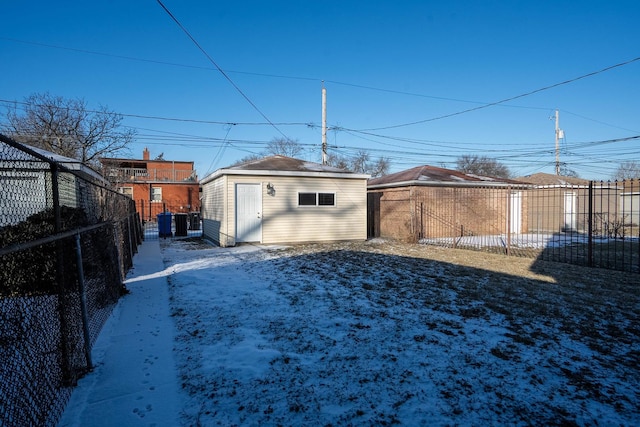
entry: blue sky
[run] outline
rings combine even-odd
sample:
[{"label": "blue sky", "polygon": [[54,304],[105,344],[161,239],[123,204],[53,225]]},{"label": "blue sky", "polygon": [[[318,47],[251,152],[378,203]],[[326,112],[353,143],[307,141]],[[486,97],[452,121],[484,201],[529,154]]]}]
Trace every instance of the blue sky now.
[{"label": "blue sky", "polygon": [[[236,89],[155,1],[96,1],[0,2],[0,54],[3,64],[0,85],[0,121],[5,121],[6,101],[21,101],[34,92],[85,99],[90,108],[104,105],[125,116],[123,124],[137,129],[138,137],[129,154],[139,158],[145,146],[169,160],[193,160],[200,176],[262,150],[271,139],[285,136],[304,144],[303,158],[320,162],[322,80],[327,90],[329,151],[350,157],[360,150],[367,150],[373,158],[389,157],[392,172],[423,164],[455,168],[455,159],[464,154],[486,155],[507,164],[515,176],[555,171],[554,109],[558,109],[565,139],[561,141],[561,161],[584,178],[608,179],[622,160],[640,160],[640,121],[640,59],[640,2],[635,0],[605,1],[362,1],[191,1],[163,0],[164,4],[240,90]],[[488,105],[624,63],[628,64],[497,105]]]}]

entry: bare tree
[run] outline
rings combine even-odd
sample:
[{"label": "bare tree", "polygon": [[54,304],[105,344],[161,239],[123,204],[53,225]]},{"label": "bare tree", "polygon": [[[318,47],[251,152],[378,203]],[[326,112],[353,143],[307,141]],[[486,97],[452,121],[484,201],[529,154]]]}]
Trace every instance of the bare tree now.
[{"label": "bare tree", "polygon": [[100,157],[116,155],[126,148],[135,136],[135,131],[121,127],[122,116],[101,106],[96,110],[89,110],[84,99],[67,99],[45,93],[31,95],[25,99],[24,106],[19,109],[16,105],[7,112],[8,124],[6,130],[14,139],[58,154],[77,159],[84,163],[97,165]]},{"label": "bare tree", "polygon": [[280,155],[288,157],[295,157],[299,155],[303,150],[302,146],[300,145],[298,141],[286,138],[273,138],[268,144],[266,150],[268,155]]},{"label": "bare tree", "polygon": [[390,163],[388,159],[381,156],[372,166],[369,172],[372,177],[379,177],[388,174]]},{"label": "bare tree", "polygon": [[498,162],[497,160],[489,158],[485,156],[469,155],[463,155],[456,160],[456,170],[464,173],[485,176],[504,178],[508,178],[512,175],[508,168],[508,167]]},{"label": "bare tree", "polygon": [[371,161],[370,156],[366,151],[360,150],[355,157],[349,159],[343,156],[332,153],[328,155],[327,160],[328,165],[336,167],[354,172],[370,174],[373,178],[387,174],[390,166],[390,162],[387,158],[381,157],[374,162]]},{"label": "bare tree", "polygon": [[350,166],[349,161],[347,158],[336,154],[330,153],[327,156],[327,164],[330,166],[346,170],[350,170]]},{"label": "bare tree", "polygon": [[360,173],[367,173],[368,167],[370,161],[370,157],[368,153],[363,150],[359,150],[356,155],[351,161],[351,168],[350,168],[353,172]]},{"label": "bare tree", "polygon": [[618,167],[612,177],[615,180],[622,180],[640,178],[640,162],[636,161],[623,161]]},{"label": "bare tree", "polygon": [[562,163],[560,166],[560,174],[563,176],[568,177],[579,178],[579,174],[575,171],[572,169],[568,167],[566,163]]},{"label": "bare tree", "polygon": [[259,154],[249,154],[240,159],[231,165],[230,166],[230,167],[237,166],[242,164],[251,162],[259,160],[265,157]]}]

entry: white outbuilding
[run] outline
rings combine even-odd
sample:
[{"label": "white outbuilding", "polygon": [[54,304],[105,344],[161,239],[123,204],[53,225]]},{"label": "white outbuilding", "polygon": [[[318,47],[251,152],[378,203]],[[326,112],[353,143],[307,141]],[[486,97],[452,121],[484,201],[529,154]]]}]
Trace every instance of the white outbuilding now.
[{"label": "white outbuilding", "polygon": [[253,243],[274,244],[353,240],[367,240],[367,180],[370,175],[354,173],[330,166],[282,156],[270,156],[262,159],[218,170],[201,180],[203,236],[221,246],[232,246],[238,243]]}]

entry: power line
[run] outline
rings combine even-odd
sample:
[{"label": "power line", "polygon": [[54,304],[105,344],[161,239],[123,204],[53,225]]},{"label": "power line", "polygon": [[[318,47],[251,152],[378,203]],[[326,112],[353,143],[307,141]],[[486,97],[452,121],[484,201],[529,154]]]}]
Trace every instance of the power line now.
[{"label": "power line", "polygon": [[362,129],[361,131],[375,131],[409,126],[434,121],[459,115],[498,105],[544,91],[564,85],[608,71],[615,68],[621,67],[640,60],[640,56],[630,60],[610,66],[604,68],[600,70],[592,72],[567,80],[547,86],[528,92],[522,94],[472,108],[432,118],[401,124],[375,128]]},{"label": "power line", "polygon": [[[144,115],[140,114],[114,113],[120,116],[130,118],[135,118],[165,121],[171,121],[189,123],[205,124],[226,125],[236,126],[240,125],[245,126],[272,126],[275,124],[279,126],[304,126],[312,128],[319,126],[317,124],[310,122],[237,122],[221,121],[205,120],[182,118]],[[41,107],[45,106],[44,104],[32,103],[12,100],[0,99],[0,103],[27,106]],[[104,111],[88,109],[82,109],[83,112],[104,114]],[[80,111],[80,110],[67,107],[64,108],[74,111]]]},{"label": "power line", "polygon": [[638,130],[634,130],[614,125],[595,119],[589,118],[582,115],[571,112],[564,109],[563,108],[562,112],[571,115],[590,121],[610,127],[611,127],[631,132],[635,132],[635,133],[639,132]]},{"label": "power line", "polygon": [[212,170],[214,166],[222,157],[226,148],[229,143],[227,140],[229,134],[231,129],[232,129],[232,126],[229,126],[225,135],[223,142],[216,153],[213,157],[211,162],[204,175],[208,175]]},{"label": "power line", "polygon": [[[475,104],[482,104],[482,108],[496,104],[479,101],[469,100],[402,91],[328,79],[322,79],[314,77],[299,76],[236,70],[224,70],[229,74],[237,74],[284,79],[331,83],[337,85],[394,94],[447,101]],[[5,37],[0,36],[0,40],[4,40],[19,43],[86,54],[154,64],[210,71],[217,70],[217,68],[135,57],[64,46]],[[271,123],[249,122],[242,123],[234,122],[223,122],[138,115],[130,114],[119,114],[123,116],[149,119],[186,122],[229,125],[271,125]],[[565,113],[607,126],[633,132],[638,131],[614,125],[562,109]],[[509,105],[499,105],[503,107],[539,110],[546,110],[550,107],[540,107]],[[278,126],[291,125],[297,125],[318,126],[311,123],[273,123]],[[385,128],[373,128],[367,130],[376,130]]]},{"label": "power line", "polygon": [[228,75],[213,59],[207,52],[180,22],[162,2],[161,0],[157,0],[158,3],[179,27],[189,38],[194,44],[205,56],[218,70],[245,100],[280,134],[287,139],[291,139],[287,135],[282,132],[256,105],[235,83]]},{"label": "power line", "polygon": [[[409,92],[375,87],[351,83],[342,82],[333,80],[324,80],[325,82],[345,86],[374,91],[417,97],[432,99],[465,103],[486,105],[486,102],[479,101],[467,100],[456,98],[445,97]],[[504,107],[516,108],[540,110],[547,110],[550,108],[544,107],[538,107],[522,106],[510,105]],[[377,130],[375,129],[367,129],[370,130]]]},{"label": "power line", "polygon": [[[178,67],[184,68],[197,69],[208,71],[217,71],[218,69],[214,67],[202,66],[157,60],[116,54],[63,46],[55,45],[46,43],[36,42],[0,36],[0,40],[4,40],[19,43],[36,46],[69,51],[79,53],[100,56],[125,60]],[[323,80],[318,78],[277,74],[235,70],[225,70],[226,73],[233,74],[240,74],[285,79],[309,81],[319,82]],[[347,83],[334,82],[332,83],[350,85]]]},{"label": "power line", "polygon": [[[237,74],[284,79],[331,83],[337,85],[387,93],[416,97],[448,101],[476,104],[486,104],[486,102],[446,97],[382,88],[359,84],[328,79],[324,79],[313,77],[285,75],[283,74],[265,73],[227,69],[224,71],[228,74]],[[85,54],[101,56],[118,59],[148,63],[209,71],[217,70],[217,68],[178,63],[172,62],[121,55],[76,48],[23,40],[6,37],[0,37],[0,40],[5,40],[30,45],[70,51]],[[543,110],[551,109],[546,107],[538,107],[509,105],[504,107]]]},{"label": "power line", "polygon": [[[394,152],[398,151],[395,145],[374,139],[378,138],[424,146],[428,149],[443,148],[455,153],[448,156],[453,156],[468,150],[464,146],[475,147],[479,144],[475,142],[466,142],[423,140],[408,138],[395,137],[368,132],[354,131],[338,127],[332,127],[333,131],[342,131],[355,137],[368,141],[387,146],[394,147]],[[161,136],[144,134],[138,135],[136,139],[164,141],[161,144],[180,146],[203,147],[196,142],[208,143],[226,140],[217,138],[192,135],[128,126],[127,127],[166,134],[169,136]],[[138,118],[223,125],[227,126],[250,125],[268,125],[268,123],[211,121],[188,119],[116,113],[122,116]],[[640,138],[640,135],[621,138],[593,141],[572,142],[565,145],[564,150],[589,149],[610,144],[634,140]],[[489,149],[480,151],[494,155],[501,153],[506,154],[497,156],[498,159],[512,159],[522,156],[548,154],[551,150],[538,150],[532,151],[528,148],[516,149],[512,147],[508,150]],[[269,141],[243,140],[227,140],[229,143],[242,144],[254,144],[265,145]],[[305,123],[285,122],[281,125],[300,125],[313,128],[317,126],[312,123]],[[35,104],[0,99],[0,102],[11,104],[30,105],[39,106]],[[608,148],[604,155],[620,155],[629,154],[628,151],[619,153]],[[411,155],[427,155],[433,152],[415,152],[405,151],[404,154]],[[364,149],[371,150],[371,147],[357,147],[353,149]],[[90,112],[103,113],[96,110],[84,110]],[[316,144],[307,144],[312,147]],[[527,143],[527,148],[532,144]]]}]

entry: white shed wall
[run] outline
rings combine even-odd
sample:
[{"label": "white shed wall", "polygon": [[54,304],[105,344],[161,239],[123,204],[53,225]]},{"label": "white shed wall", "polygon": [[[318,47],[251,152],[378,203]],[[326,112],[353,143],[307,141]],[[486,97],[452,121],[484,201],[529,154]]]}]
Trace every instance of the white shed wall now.
[{"label": "white shed wall", "polygon": [[228,242],[227,235],[227,226],[225,204],[226,206],[225,188],[226,176],[222,176],[217,179],[206,184],[203,187],[201,206],[201,211],[203,227],[203,236],[213,241],[222,246],[233,245],[233,242]]},{"label": "white shed wall", "polygon": [[[262,190],[262,243],[296,243],[320,241],[366,240],[367,197],[366,179],[273,176],[259,175],[225,175],[203,186],[203,230],[205,236],[225,246],[235,244],[235,184],[240,183],[260,183]],[[335,206],[298,206],[298,192],[335,193]],[[269,182],[276,190],[272,196],[266,189]]]},{"label": "white shed wall", "polygon": [[[263,240],[269,243],[295,243],[315,241],[366,240],[366,179],[315,178],[317,177],[302,178],[283,177],[270,179],[276,193],[272,196],[266,193],[263,197]],[[299,192],[322,193],[335,193],[335,206],[298,206],[298,196]]]}]

